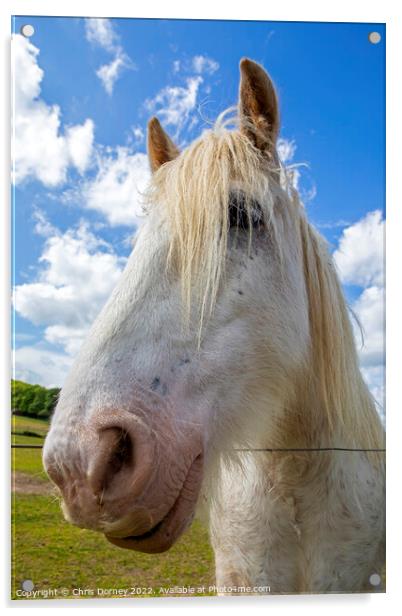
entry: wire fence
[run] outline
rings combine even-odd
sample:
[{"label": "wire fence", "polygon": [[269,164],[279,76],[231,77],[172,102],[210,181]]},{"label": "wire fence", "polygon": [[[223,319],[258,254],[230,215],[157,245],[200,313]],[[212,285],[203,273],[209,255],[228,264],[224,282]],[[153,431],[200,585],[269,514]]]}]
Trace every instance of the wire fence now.
[{"label": "wire fence", "polygon": [[42,449],[43,447],[43,445],[42,444],[38,445],[34,444],[11,444],[11,448],[31,449]]},{"label": "wire fence", "polygon": [[[384,448],[375,448],[371,449],[363,448],[353,448],[331,447],[325,447],[321,448],[274,448],[252,449],[237,449],[237,451],[249,452],[253,451],[268,452],[292,452],[325,451],[334,451],[357,452],[384,452],[387,450]],[[11,448],[34,449],[42,449],[44,445],[26,444],[12,444]]]}]

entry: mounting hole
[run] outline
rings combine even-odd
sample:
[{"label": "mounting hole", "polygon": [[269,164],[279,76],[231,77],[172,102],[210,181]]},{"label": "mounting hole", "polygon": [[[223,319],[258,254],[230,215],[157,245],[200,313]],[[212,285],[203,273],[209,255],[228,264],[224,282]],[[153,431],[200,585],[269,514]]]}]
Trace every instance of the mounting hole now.
[{"label": "mounting hole", "polygon": [[381,578],[379,574],[375,573],[374,573],[370,576],[369,581],[372,586],[379,586],[381,582]]},{"label": "mounting hole", "polygon": [[379,32],[373,31],[375,32],[370,32],[368,38],[371,44],[378,44],[381,40],[381,36]]},{"label": "mounting hole", "polygon": [[22,26],[20,30],[22,35],[27,38],[32,37],[35,31],[33,26],[29,24],[26,24]]},{"label": "mounting hole", "polygon": [[27,579],[22,582],[21,586],[24,591],[31,592],[34,588],[34,584],[32,580]]}]

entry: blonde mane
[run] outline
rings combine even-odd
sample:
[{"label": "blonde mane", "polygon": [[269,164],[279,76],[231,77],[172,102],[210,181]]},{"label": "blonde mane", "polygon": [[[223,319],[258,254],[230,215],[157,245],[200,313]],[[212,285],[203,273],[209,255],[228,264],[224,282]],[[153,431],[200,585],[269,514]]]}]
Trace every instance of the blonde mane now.
[{"label": "blonde mane", "polygon": [[384,434],[373,399],[361,375],[347,305],[326,242],[310,225],[296,191],[291,187],[286,171],[278,162],[276,155],[269,157],[254,146],[249,138],[238,130],[229,130],[222,113],[213,128],[206,131],[174,160],[165,164],[154,173],[146,197],[148,205],[160,204],[165,209],[170,231],[169,263],[174,263],[179,272],[184,303],[189,313],[191,303],[200,307],[200,329],[205,317],[211,314],[224,273],[229,231],[228,206],[231,191],[239,185],[245,196],[245,208],[250,216],[252,200],[257,200],[261,207],[263,217],[269,228],[280,260],[281,251],[285,249],[280,231],[276,224],[274,203],[286,209],[300,232],[301,251],[304,261],[304,272],[309,308],[311,344],[309,378],[303,380],[305,391],[300,393],[309,405],[313,390],[316,403],[315,408],[309,411],[317,414],[315,425],[321,425],[325,416],[324,439],[329,439],[328,446],[334,446],[330,436],[340,439],[340,446],[373,449],[384,447]]},{"label": "blonde mane", "polygon": [[[337,434],[342,446],[360,449],[378,449],[385,448],[385,434],[371,394],[361,375],[353,332],[348,309],[334,264],[325,241],[308,222],[303,212],[300,218],[300,227],[304,264],[304,273],[309,305],[309,314],[311,345],[311,355],[310,378],[303,386],[314,390],[318,404],[314,407],[317,414],[324,412],[327,419],[328,446],[334,445],[331,441],[331,435]],[[383,453],[372,453],[371,458],[383,462]]]}]

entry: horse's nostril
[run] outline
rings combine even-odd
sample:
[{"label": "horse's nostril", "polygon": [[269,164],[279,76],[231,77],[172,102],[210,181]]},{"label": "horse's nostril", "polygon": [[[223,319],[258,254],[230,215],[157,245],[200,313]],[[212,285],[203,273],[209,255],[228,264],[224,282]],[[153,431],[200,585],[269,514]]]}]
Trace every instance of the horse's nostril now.
[{"label": "horse's nostril", "polygon": [[134,454],[132,441],[127,431],[117,427],[112,427],[100,431],[98,443],[88,469],[88,480],[95,494],[99,494],[104,493],[112,484],[117,475],[123,471],[123,469],[132,467]]},{"label": "horse's nostril", "polygon": [[121,471],[123,467],[132,466],[133,464],[133,444],[128,432],[117,428],[113,428],[109,429],[115,431],[114,439],[116,437],[116,443],[114,448],[111,452],[106,466],[103,487],[105,490],[112,479]]}]

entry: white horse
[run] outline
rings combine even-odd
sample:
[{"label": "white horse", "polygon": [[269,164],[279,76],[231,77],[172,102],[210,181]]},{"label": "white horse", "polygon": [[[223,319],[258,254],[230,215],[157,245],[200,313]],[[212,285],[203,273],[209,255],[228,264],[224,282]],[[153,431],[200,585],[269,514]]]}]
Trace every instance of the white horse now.
[{"label": "white horse", "polygon": [[216,581],[220,592],[267,592],[278,593],[375,590],[373,574],[381,575],[384,561],[384,452],[384,433],[369,392],[361,376],[347,306],[325,241],[309,224],[303,207],[280,167],[276,147],[279,125],[277,97],[271,80],[261,66],[245,58],[240,63],[241,75],[237,125],[233,131],[221,119],[180,154],[155,117],[149,121],[148,150],[153,174],[147,194],[147,215],[121,280],[93,326],[62,391],[44,448],[44,467],[62,492],[65,517],[76,525],[100,531],[116,546],[152,553],[169,549],[192,521],[196,508],[207,517],[216,560]]}]

